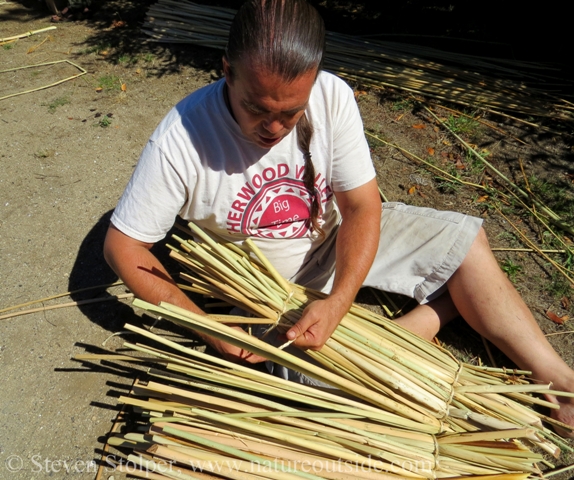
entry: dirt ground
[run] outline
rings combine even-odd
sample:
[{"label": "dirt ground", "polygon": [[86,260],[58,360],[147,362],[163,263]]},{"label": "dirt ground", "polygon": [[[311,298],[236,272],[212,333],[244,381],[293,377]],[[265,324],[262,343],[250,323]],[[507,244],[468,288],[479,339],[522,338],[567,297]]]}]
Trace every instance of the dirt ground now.
[{"label": "dirt ground", "polygon": [[[49,88],[0,100],[0,317],[4,308],[118,280],[102,260],[102,243],[112,211],[129,178],[146,141],[168,110],[187,94],[219,77],[219,53],[200,48],[171,49],[145,43],[137,29],[143,7],[131,2],[108,2],[95,18],[51,25],[47,10],[39,3],[0,2],[0,39],[51,26],[58,28],[0,47],[0,70],[59,61],[65,62],[0,73],[0,97],[48,85],[86,71],[85,75]],[[0,321],[0,479],[76,478],[93,480],[105,438],[117,413],[117,396],[128,391],[134,373],[117,365],[80,363],[70,359],[76,354],[96,350],[127,321],[142,323],[125,299],[45,311]],[[519,158],[534,189],[563,214],[571,226],[574,215],[574,150],[571,136],[546,133],[492,116],[480,118],[500,130],[473,121],[451,120],[461,134],[517,183],[524,184]],[[468,181],[492,183],[493,176],[466,155],[457,142],[411,99],[390,90],[373,91],[354,84],[367,131],[403,148]],[[445,182],[412,159],[372,138],[370,139],[380,187],[388,200],[454,210],[482,217],[493,247],[524,247],[514,231],[483,192]],[[561,317],[574,316],[574,295],[549,262],[529,252],[496,252],[497,259],[528,303],[545,334],[570,365],[574,366],[572,321],[560,325],[548,319],[548,310]],[[463,360],[489,362],[480,338],[460,321],[455,321],[439,338]],[[528,237],[547,239],[547,248],[558,248],[511,201],[501,207]],[[127,292],[120,286],[83,292],[29,306],[34,307],[90,299],[105,299]],[[118,349],[123,341],[116,336],[108,340],[105,348]],[[494,351],[498,367],[509,363]],[[124,478],[110,469],[103,478]],[[158,244],[155,251],[165,258],[166,247]],[[449,111],[438,109],[440,118],[449,118]],[[375,303],[367,291],[360,300]],[[551,254],[559,263],[568,261],[564,256]],[[556,465],[573,462],[568,455]]]}]

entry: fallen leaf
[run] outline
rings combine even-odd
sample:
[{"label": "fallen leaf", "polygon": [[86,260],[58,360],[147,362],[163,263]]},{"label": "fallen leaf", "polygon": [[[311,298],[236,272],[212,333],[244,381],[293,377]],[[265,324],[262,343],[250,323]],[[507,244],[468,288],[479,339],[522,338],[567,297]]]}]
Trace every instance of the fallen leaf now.
[{"label": "fallen leaf", "polygon": [[438,133],[440,129],[438,128],[440,127],[434,126],[433,129],[436,133]]},{"label": "fallen leaf", "polygon": [[141,69],[139,68],[134,72],[137,74],[141,74]]},{"label": "fallen leaf", "polygon": [[112,23],[111,27],[114,28],[120,28],[126,26],[126,22],[122,20],[114,20]]},{"label": "fallen leaf", "polygon": [[419,190],[418,193],[422,198],[427,198],[427,195],[426,195],[422,192]]},{"label": "fallen leaf", "polygon": [[547,317],[552,321],[557,324],[561,325],[566,321],[568,320],[568,316],[560,317],[556,314],[549,310],[546,313]]},{"label": "fallen leaf", "polygon": [[94,90],[98,93],[102,92],[103,88],[102,87],[98,87]]},{"label": "fallen leaf", "polygon": [[466,168],[465,166],[460,159],[461,158],[457,158],[455,165],[456,169],[461,170]]},{"label": "fallen leaf", "polygon": [[451,146],[452,144],[447,140],[443,140],[443,144],[447,146]]},{"label": "fallen leaf", "polygon": [[408,193],[407,191],[408,195],[411,195],[415,193],[416,191],[416,186],[411,186],[413,187],[409,188]]},{"label": "fallen leaf", "polygon": [[565,296],[563,296],[561,300],[561,303],[564,309],[569,309],[570,305],[570,300]]},{"label": "fallen leaf", "polygon": [[413,127],[411,128],[420,129],[424,129],[425,127],[425,125],[423,124],[416,124],[411,126]]},{"label": "fallen leaf", "polygon": [[427,151],[429,154],[429,155],[434,156],[435,152],[434,148],[430,147],[429,148],[428,146]]},{"label": "fallen leaf", "polygon": [[127,87],[125,83],[122,83],[121,86],[121,91],[125,92],[127,89]]},{"label": "fallen leaf", "polygon": [[106,50],[102,50],[104,51],[100,51],[99,54],[99,55],[103,56],[107,56],[109,52]]},{"label": "fallen leaf", "polygon": [[482,196],[477,199],[477,203],[481,203],[487,200],[488,199],[488,195],[484,195]]},{"label": "fallen leaf", "polygon": [[75,118],[71,117],[68,117],[68,120],[72,120]]}]

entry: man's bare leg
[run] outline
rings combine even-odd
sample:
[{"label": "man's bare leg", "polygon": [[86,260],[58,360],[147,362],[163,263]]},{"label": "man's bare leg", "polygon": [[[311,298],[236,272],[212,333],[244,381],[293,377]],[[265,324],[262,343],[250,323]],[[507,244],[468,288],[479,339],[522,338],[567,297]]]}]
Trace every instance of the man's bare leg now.
[{"label": "man's bare leg", "polygon": [[[492,342],[522,369],[531,371],[534,379],[553,384],[553,389],[574,392],[574,371],[565,363],[548,342],[529,310],[518,293],[500,269],[496,260],[492,254],[484,231],[481,229],[464,261],[448,282],[450,296],[444,295],[425,305],[419,306],[397,321],[403,326],[429,340],[433,338],[441,327],[456,316],[458,311],[474,330]],[[560,411],[552,410],[552,417],[564,423],[574,426],[574,398],[547,396],[548,400],[561,405]]]},{"label": "man's bare leg", "polygon": [[441,328],[455,318],[460,315],[453,303],[448,291],[439,297],[426,304],[419,305],[409,312],[396,320],[396,323],[430,341],[434,338]]}]

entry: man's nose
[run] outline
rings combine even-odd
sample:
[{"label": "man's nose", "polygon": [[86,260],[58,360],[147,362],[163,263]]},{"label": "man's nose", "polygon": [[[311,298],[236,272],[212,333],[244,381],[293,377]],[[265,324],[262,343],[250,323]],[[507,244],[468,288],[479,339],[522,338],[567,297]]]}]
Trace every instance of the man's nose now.
[{"label": "man's nose", "polygon": [[278,133],[283,129],[283,125],[279,118],[269,118],[264,121],[262,125],[265,130],[271,134],[274,135]]}]

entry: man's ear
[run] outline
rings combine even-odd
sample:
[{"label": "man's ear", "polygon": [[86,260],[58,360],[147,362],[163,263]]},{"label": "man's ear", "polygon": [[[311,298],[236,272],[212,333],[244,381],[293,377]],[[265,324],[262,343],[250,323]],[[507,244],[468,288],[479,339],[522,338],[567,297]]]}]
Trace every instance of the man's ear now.
[{"label": "man's ear", "polygon": [[233,82],[233,77],[231,67],[228,61],[224,55],[222,59],[223,72],[227,83],[228,85],[232,86]]}]

